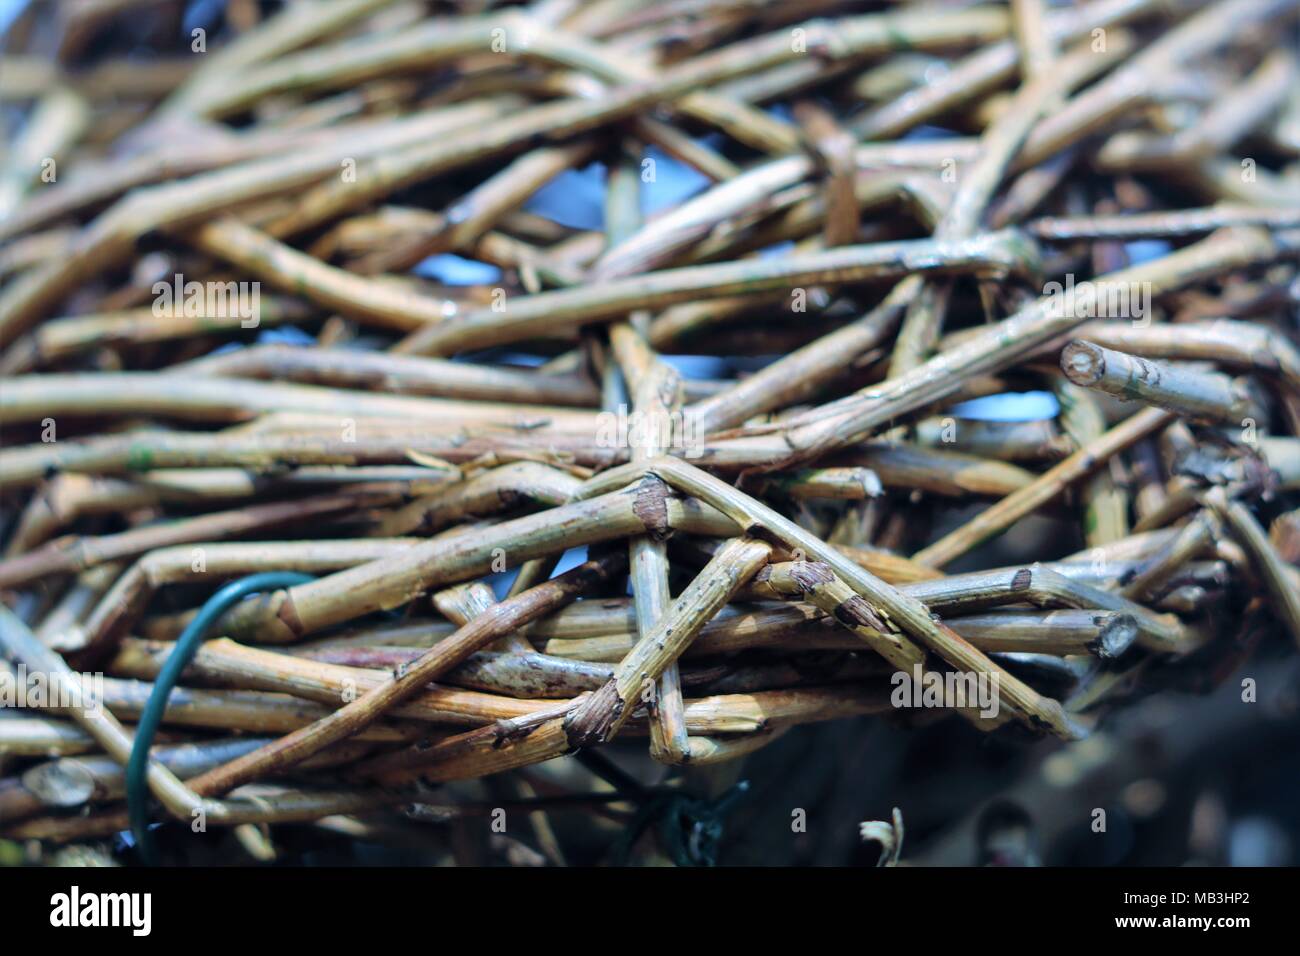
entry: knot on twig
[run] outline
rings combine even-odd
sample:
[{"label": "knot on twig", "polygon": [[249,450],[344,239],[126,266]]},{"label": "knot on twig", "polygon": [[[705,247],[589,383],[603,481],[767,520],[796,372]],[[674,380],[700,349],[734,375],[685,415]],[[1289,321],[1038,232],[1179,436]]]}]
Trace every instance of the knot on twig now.
[{"label": "knot on twig", "polygon": [[571,749],[578,749],[605,742],[613,726],[621,716],[626,703],[619,697],[617,683],[612,678],[565,718],[565,733]]},{"label": "knot on twig", "polygon": [[638,483],[633,504],[633,512],[645,527],[648,534],[657,541],[665,539],[672,533],[669,525],[667,504],[668,487],[664,481],[655,475],[648,473]]},{"label": "knot on twig", "polygon": [[832,583],[835,575],[829,566],[821,562],[792,561],[774,565],[767,565],[760,569],[754,579],[755,586],[767,586],[783,596],[796,596],[809,594],[818,587]]},{"label": "knot on twig", "polygon": [[859,595],[854,595],[838,605],[835,609],[835,618],[850,627],[864,626],[882,633],[890,633],[898,630],[886,616],[881,616],[873,606]]},{"label": "knot on twig", "polygon": [[820,19],[809,24],[806,28],[806,50],[812,56],[829,63],[850,55],[852,51],[831,22]]},{"label": "knot on twig", "polygon": [[1231,441],[1217,431],[1206,430],[1203,435],[1205,442],[1181,454],[1175,462],[1172,471],[1177,475],[1191,479],[1207,487],[1221,486],[1230,489],[1234,497],[1269,499],[1277,489],[1277,476],[1258,447],[1252,443]]}]

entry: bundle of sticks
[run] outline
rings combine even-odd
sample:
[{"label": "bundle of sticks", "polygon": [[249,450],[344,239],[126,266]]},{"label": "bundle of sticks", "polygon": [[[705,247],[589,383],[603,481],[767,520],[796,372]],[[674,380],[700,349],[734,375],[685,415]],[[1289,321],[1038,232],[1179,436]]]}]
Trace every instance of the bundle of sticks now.
[{"label": "bundle of sticks", "polygon": [[[0,709],[0,836],[69,842],[126,829],[130,753],[143,740],[147,816],[220,826],[357,818],[417,803],[438,820],[483,808],[427,805],[451,783],[507,773],[538,808],[618,801],[567,791],[547,769],[625,739],[670,768],[737,762],[797,725],[871,714],[898,722],[961,719],[988,733],[1080,739],[1127,696],[1181,675],[1212,683],[1266,640],[1300,641],[1300,78],[1297,0],[1127,0],[904,3],[546,0],[525,4],[402,0],[230,1],[214,23],[177,0],[37,4],[16,17],[0,62],[0,107],[10,135],[0,180],[0,397],[5,683],[26,706]],[[228,583],[266,572],[281,576],[206,622],[201,607]],[[165,705],[155,740],[144,730],[153,698]],[[190,659],[176,639],[203,631]]]}]

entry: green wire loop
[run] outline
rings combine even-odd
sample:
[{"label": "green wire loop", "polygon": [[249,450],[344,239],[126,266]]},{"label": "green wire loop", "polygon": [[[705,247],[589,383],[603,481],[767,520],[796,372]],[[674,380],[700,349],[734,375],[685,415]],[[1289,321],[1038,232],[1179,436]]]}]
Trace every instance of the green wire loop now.
[{"label": "green wire loop", "polygon": [[206,633],[229,608],[248,596],[259,592],[295,586],[314,580],[312,576],[295,572],[269,572],[251,575],[225,585],[208,600],[181,634],[161,668],[135,731],[132,749],[126,769],[126,793],[130,826],[142,859],[148,865],[156,865],[157,856],[152,834],[148,826],[149,795],[146,779],[149,752],[172,691],[197,650]]}]

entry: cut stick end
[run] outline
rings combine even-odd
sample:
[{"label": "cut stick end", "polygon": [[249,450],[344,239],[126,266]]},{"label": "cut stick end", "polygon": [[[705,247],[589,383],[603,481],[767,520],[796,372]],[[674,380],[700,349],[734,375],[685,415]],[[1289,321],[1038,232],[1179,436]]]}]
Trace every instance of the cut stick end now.
[{"label": "cut stick end", "polygon": [[1091,387],[1101,380],[1105,373],[1105,361],[1104,350],[1095,344],[1080,340],[1074,340],[1065,346],[1062,351],[1060,361],[1061,368],[1069,380],[1075,384],[1084,387]]}]

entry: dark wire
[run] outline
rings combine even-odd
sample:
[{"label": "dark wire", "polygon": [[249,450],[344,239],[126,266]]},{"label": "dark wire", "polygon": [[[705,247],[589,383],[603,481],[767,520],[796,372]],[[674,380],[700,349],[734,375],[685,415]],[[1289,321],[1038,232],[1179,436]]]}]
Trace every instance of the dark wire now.
[{"label": "dark wire", "polygon": [[270,572],[251,575],[225,585],[208,600],[182,633],[161,668],[135,731],[132,749],[126,769],[126,793],[130,826],[141,857],[147,865],[156,865],[157,853],[148,824],[149,796],[146,780],[149,752],[173,690],[207,632],[230,607],[252,594],[294,586],[314,580],[312,576],[295,572]]}]

